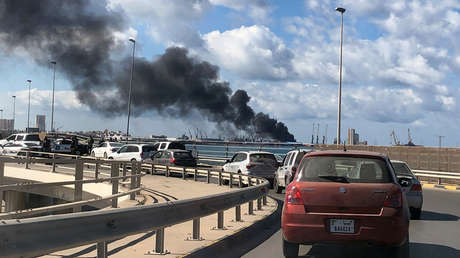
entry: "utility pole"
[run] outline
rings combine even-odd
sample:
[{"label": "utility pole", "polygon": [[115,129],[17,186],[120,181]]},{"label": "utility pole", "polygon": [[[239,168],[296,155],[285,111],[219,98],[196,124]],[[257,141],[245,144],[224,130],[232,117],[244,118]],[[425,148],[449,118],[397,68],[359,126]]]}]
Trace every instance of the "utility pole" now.
[{"label": "utility pole", "polygon": [[343,15],[346,10],[346,9],[339,7],[338,6],[335,10],[341,13],[341,21],[340,42],[340,49],[339,70],[339,79],[338,100],[338,107],[337,128],[337,144],[340,145],[341,140],[340,135],[341,137],[341,105],[342,85],[342,60],[343,40]]},{"label": "utility pole", "polygon": [[54,132],[54,109],[55,91],[55,83],[56,65],[56,61],[51,61],[50,63],[52,64],[54,68],[53,71],[53,77],[52,94],[52,100],[51,117],[51,129],[50,127],[51,132]]},{"label": "utility pole", "polygon": [[315,127],[315,123],[313,123],[312,136],[311,140],[311,144],[314,144],[314,135]]}]

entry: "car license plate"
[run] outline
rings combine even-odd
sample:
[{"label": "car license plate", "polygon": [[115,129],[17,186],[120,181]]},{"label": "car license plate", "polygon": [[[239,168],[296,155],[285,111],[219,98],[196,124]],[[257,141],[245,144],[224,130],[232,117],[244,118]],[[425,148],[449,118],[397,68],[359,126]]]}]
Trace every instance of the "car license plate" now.
[{"label": "car license plate", "polygon": [[333,233],[354,233],[354,220],[338,219],[331,219],[330,222],[330,232]]}]

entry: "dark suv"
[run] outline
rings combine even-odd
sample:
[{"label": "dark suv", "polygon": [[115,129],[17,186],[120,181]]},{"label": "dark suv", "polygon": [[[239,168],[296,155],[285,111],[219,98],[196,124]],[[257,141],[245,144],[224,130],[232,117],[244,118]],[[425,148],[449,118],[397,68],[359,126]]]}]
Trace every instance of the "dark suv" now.
[{"label": "dark suv", "polygon": [[190,151],[186,150],[173,149],[170,149],[166,150],[161,150],[154,153],[151,157],[153,164],[161,165],[176,166],[180,166],[195,167],[197,166],[197,162],[195,158],[193,156]]}]

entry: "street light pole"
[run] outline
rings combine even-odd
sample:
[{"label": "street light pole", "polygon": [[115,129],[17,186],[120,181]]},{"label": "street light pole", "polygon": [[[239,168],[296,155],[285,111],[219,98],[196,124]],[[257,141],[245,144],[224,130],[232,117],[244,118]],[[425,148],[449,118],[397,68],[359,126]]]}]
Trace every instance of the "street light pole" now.
[{"label": "street light pole", "polygon": [[133,75],[134,67],[134,59],[136,42],[135,39],[131,38],[128,40],[133,43],[132,61],[131,74],[129,90],[128,109],[127,128],[126,133],[127,141],[128,143],[129,135],[129,128],[130,118],[131,108],[132,90]]},{"label": "street light pole", "polygon": [[0,109],[1,114],[0,119],[3,119],[3,109]]},{"label": "street light pole", "polygon": [[337,7],[335,10],[341,13],[341,28],[340,49],[339,70],[339,78],[338,99],[338,108],[337,129],[337,145],[341,145],[341,137],[340,139],[341,131],[341,105],[342,85],[342,58],[343,38],[343,13],[345,12],[345,8]]},{"label": "street light pole", "polygon": [[51,126],[50,128],[51,132],[54,132],[54,107],[55,89],[55,79],[56,65],[56,61],[52,61],[49,63],[53,64],[54,68],[53,75],[52,95],[52,102],[51,119]]},{"label": "street light pole", "polygon": [[32,81],[31,80],[27,80],[27,81],[29,84],[29,88],[28,103],[28,118],[26,132],[29,132],[30,124],[30,99],[31,83]]},{"label": "street light pole", "polygon": [[14,132],[15,117],[15,102],[16,96],[12,96],[13,100],[13,130]]}]

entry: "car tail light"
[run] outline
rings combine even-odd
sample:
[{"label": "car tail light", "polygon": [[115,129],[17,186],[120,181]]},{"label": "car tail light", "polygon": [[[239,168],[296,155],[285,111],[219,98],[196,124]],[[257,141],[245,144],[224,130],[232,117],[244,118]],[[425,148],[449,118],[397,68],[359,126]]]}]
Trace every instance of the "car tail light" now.
[{"label": "car tail light", "polygon": [[247,169],[250,169],[256,166],[252,164],[249,164],[247,165],[246,166]]},{"label": "car tail light", "polygon": [[289,192],[286,195],[286,202],[289,204],[297,205],[301,205],[303,204],[302,195],[301,197],[301,193],[295,186],[291,188],[290,188]]},{"label": "car tail light", "polygon": [[422,190],[422,186],[419,184],[413,184],[410,190],[411,191],[421,192]]},{"label": "car tail light", "polygon": [[141,159],[143,157],[143,153],[141,151],[140,155]]},{"label": "car tail light", "polygon": [[175,163],[175,159],[174,158],[170,158],[169,161],[174,164]]},{"label": "car tail light", "polygon": [[385,198],[384,205],[386,207],[396,208],[400,208],[402,205],[402,193],[399,191],[397,191],[392,193]]}]

